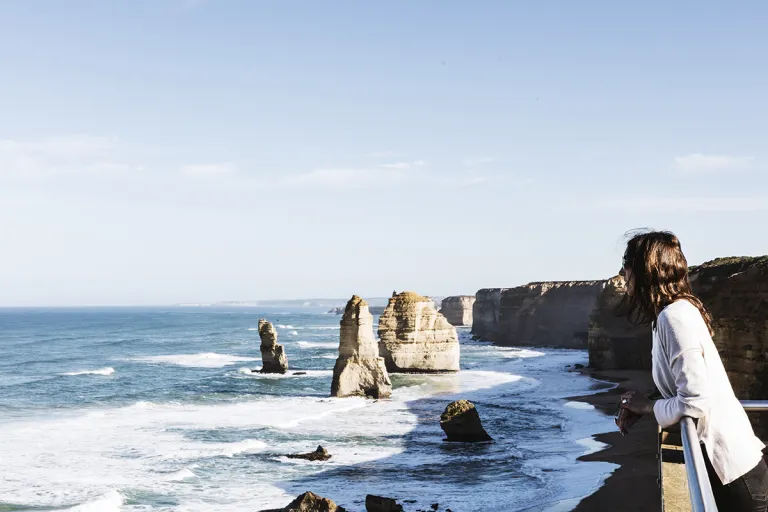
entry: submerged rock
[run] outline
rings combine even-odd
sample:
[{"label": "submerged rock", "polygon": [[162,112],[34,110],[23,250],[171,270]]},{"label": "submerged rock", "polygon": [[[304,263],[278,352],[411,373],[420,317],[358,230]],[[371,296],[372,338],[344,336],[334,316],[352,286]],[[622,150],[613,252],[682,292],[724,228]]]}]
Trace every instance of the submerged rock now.
[{"label": "submerged rock", "polygon": [[371,495],[367,495],[365,503],[366,508],[366,512],[403,512],[403,508],[395,499]]},{"label": "submerged rock", "polygon": [[339,354],[334,367],[331,389],[331,396],[340,397],[361,395],[376,398],[385,398],[390,396],[392,388],[383,357],[379,357],[379,347],[373,333],[373,317],[369,311],[368,304],[361,297],[353,296],[347,304],[343,317],[340,323],[340,333]]},{"label": "submerged rock", "polygon": [[325,498],[308,491],[299,496],[287,506],[281,509],[275,509],[263,510],[259,512],[346,512],[346,508],[336,505],[331,499]]},{"label": "submerged rock", "polygon": [[287,358],[282,345],[277,344],[277,333],[272,324],[265,319],[260,319],[258,325],[258,330],[261,341],[260,349],[262,357],[262,366],[261,373],[277,373],[284,374],[288,368]]},{"label": "submerged rock", "polygon": [[288,458],[309,460],[310,461],[325,461],[331,458],[331,456],[326,449],[319,445],[315,451],[302,454],[291,454],[287,455]]},{"label": "submerged rock", "polygon": [[459,371],[460,348],[455,327],[449,323],[445,317],[436,310],[433,302],[429,299],[413,292],[404,292],[393,295],[379,320],[378,330],[379,338],[379,353],[384,358],[388,372],[448,372]]},{"label": "submerged rock", "polygon": [[441,427],[447,435],[447,441],[464,442],[478,442],[491,441],[492,439],[483,428],[479,415],[474,405],[470,402],[466,400],[459,400],[453,402],[447,406],[441,417],[440,422]]}]

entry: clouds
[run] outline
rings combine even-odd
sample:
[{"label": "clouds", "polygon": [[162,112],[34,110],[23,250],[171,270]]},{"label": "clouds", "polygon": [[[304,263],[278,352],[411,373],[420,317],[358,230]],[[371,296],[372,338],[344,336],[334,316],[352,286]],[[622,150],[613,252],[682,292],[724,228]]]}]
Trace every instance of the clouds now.
[{"label": "clouds", "polygon": [[379,164],[378,167],[385,169],[402,170],[408,170],[414,168],[422,167],[427,164],[422,160],[419,160],[411,162],[406,161],[390,163]]},{"label": "clouds", "polygon": [[117,139],[113,137],[82,135],[69,135],[26,140],[0,139],[0,178],[23,179],[41,179],[61,175],[84,174],[92,175],[130,172],[140,170],[142,166],[137,166],[121,160],[116,156]]},{"label": "clouds", "polygon": [[469,157],[464,159],[462,163],[464,166],[471,167],[475,167],[489,164],[497,162],[497,158],[490,156],[477,156],[475,157]]},{"label": "clouds", "polygon": [[232,175],[237,173],[239,169],[238,165],[232,162],[222,162],[220,163],[196,164],[191,164],[183,165],[179,170],[182,175],[197,177],[212,177]]},{"label": "clouds", "polygon": [[319,187],[329,189],[357,189],[425,185],[439,187],[456,188],[479,185],[486,182],[487,178],[470,171],[445,168],[434,168],[423,160],[405,161],[384,163],[373,165],[365,165],[346,167],[329,166],[316,169],[308,172],[290,175],[279,182],[279,187],[290,188]]},{"label": "clouds", "polygon": [[768,211],[768,196],[724,197],[709,196],[711,197],[633,197],[622,199],[608,199],[600,202],[600,208],[604,209],[640,213],[658,213],[681,212],[685,213],[710,212],[747,212]]},{"label": "clouds", "polygon": [[746,170],[752,168],[755,162],[755,158],[751,156],[740,156],[707,154],[695,153],[684,156],[675,157],[674,160],[679,169],[685,172],[695,173],[700,172],[731,171]]}]

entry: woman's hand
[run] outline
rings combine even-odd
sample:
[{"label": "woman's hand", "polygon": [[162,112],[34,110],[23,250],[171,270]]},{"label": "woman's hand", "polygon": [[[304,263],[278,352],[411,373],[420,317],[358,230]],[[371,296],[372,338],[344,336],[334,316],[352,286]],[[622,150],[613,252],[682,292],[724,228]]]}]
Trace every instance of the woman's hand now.
[{"label": "woman's hand", "polygon": [[621,395],[621,402],[620,407],[628,410],[636,414],[643,415],[653,413],[653,401],[652,401],[644,395],[635,391],[628,391]]},{"label": "woman's hand", "polygon": [[624,436],[628,435],[630,429],[642,416],[638,414],[634,413],[629,410],[625,408],[619,408],[618,413],[615,418],[615,422],[621,433]]}]

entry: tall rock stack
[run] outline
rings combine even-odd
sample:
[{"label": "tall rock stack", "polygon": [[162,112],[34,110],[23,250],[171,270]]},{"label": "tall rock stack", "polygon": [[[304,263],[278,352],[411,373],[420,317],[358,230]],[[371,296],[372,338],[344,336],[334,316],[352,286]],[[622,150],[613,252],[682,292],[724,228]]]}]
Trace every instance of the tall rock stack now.
[{"label": "tall rock stack", "polygon": [[261,341],[260,349],[262,357],[262,366],[261,373],[278,373],[282,374],[286,372],[288,368],[287,358],[282,345],[277,344],[277,333],[272,324],[265,319],[260,319],[258,325],[258,330]]},{"label": "tall rock stack", "polygon": [[475,302],[475,296],[450,296],[443,299],[440,312],[453,326],[471,326],[473,322],[473,306]]},{"label": "tall rock stack", "polygon": [[358,296],[353,296],[347,304],[340,325],[340,335],[339,354],[334,367],[331,389],[331,396],[340,397],[361,395],[376,398],[385,398],[390,396],[392,388],[383,357],[379,356],[378,344],[373,333],[373,317],[369,311],[368,303]]},{"label": "tall rock stack", "polygon": [[459,371],[460,349],[456,330],[443,315],[437,312],[433,302],[429,299],[413,292],[403,292],[393,296],[379,319],[378,333],[379,337],[379,353],[384,358],[388,372],[450,372]]}]

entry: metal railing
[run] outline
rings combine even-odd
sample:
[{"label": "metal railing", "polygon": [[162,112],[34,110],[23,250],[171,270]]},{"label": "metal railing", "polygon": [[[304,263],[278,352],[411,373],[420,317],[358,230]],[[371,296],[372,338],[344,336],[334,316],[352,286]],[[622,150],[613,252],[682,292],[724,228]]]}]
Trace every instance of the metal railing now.
[{"label": "metal railing", "polygon": [[[696,428],[693,419],[689,417],[683,417],[680,423],[681,435],[686,466],[686,470],[692,508],[693,512],[717,512],[714,498]],[[755,412],[768,411],[768,400],[745,400],[740,402],[747,412]]]}]

